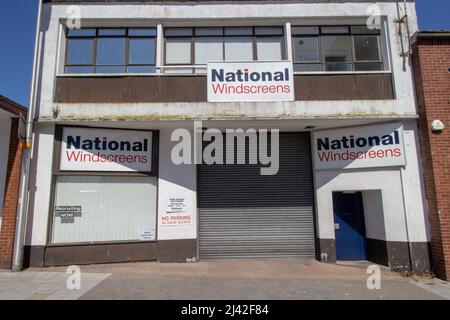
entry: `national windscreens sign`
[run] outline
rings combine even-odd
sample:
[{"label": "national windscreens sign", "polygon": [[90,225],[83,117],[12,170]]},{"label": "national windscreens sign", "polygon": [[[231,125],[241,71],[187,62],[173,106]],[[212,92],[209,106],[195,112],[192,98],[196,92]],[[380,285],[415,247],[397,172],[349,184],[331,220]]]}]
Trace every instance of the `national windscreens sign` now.
[{"label": "national windscreens sign", "polygon": [[63,137],[61,145],[60,171],[86,171],[121,172],[152,172],[152,132],[146,131],[122,130],[93,128],[63,127]]},{"label": "national windscreens sign", "polygon": [[369,168],[402,166],[406,165],[405,151],[403,137],[403,126],[399,123],[390,123],[388,124],[345,128],[333,130],[317,131],[313,133],[313,149],[314,165],[316,170]]},{"label": "national windscreens sign", "polygon": [[207,78],[207,82],[208,102],[252,102],[275,101],[294,101],[294,87],[292,62],[286,61],[279,61],[275,62],[226,62],[208,63]]}]

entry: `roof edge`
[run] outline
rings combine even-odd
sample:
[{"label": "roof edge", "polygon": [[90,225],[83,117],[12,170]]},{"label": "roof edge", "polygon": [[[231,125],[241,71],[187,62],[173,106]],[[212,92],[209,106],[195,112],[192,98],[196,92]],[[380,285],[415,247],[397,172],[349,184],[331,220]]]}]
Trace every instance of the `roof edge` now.
[{"label": "roof edge", "polygon": [[425,31],[421,31],[417,34],[417,38],[420,39],[450,39],[450,30],[423,30]]},{"label": "roof edge", "polygon": [[0,109],[4,110],[13,114],[17,116],[24,115],[28,114],[28,109],[20,104],[12,100],[1,95],[0,96]]}]

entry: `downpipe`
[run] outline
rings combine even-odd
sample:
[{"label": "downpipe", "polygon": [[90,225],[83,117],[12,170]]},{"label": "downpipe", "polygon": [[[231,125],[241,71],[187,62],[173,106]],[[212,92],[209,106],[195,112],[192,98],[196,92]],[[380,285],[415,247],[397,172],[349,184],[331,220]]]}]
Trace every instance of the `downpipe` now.
[{"label": "downpipe", "polygon": [[20,272],[23,268],[24,246],[26,231],[27,214],[28,214],[29,175],[31,160],[31,152],[33,143],[33,124],[36,105],[37,94],[37,79],[40,66],[41,48],[41,43],[40,32],[43,0],[39,0],[36,28],[35,45],[31,83],[30,97],[29,98],[30,103],[27,116],[26,131],[26,137],[25,141],[20,143],[20,147],[22,150],[22,157],[21,172],[19,192],[16,220],[15,235],[13,249],[12,270],[15,272]]}]

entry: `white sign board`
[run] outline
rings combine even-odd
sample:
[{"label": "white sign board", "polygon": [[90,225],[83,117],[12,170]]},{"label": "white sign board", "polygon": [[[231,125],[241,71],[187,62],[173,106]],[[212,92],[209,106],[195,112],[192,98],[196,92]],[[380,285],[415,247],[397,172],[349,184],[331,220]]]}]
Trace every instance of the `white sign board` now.
[{"label": "white sign board", "polygon": [[276,62],[222,62],[208,63],[207,74],[207,82],[208,102],[242,102],[275,101],[294,101],[294,92],[293,69],[292,62],[284,61]]},{"label": "white sign board", "polygon": [[114,172],[151,172],[152,168],[152,132],[144,131],[118,130],[65,127],[63,129],[63,138],[61,146],[61,153],[60,170],[65,171],[91,171]]},{"label": "white sign board", "polygon": [[190,197],[182,195],[170,195],[165,199],[164,210],[160,213],[159,220],[159,240],[168,239],[186,239],[195,237],[195,230],[196,226],[195,215],[193,208],[192,202]]},{"label": "white sign board", "polygon": [[333,130],[319,131],[313,133],[313,151],[315,170],[368,168],[381,167],[404,166],[406,162],[403,138],[403,129],[401,124],[397,123],[345,128]]}]

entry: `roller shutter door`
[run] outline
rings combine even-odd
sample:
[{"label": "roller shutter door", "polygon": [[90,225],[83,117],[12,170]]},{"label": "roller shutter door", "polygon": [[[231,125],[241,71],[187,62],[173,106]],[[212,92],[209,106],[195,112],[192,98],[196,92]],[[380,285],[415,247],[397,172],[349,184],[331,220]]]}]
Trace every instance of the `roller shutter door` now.
[{"label": "roller shutter door", "polygon": [[280,168],[278,174],[273,176],[260,176],[260,165],[199,165],[198,188],[199,218],[199,259],[292,258],[315,258],[315,235],[313,205],[314,200],[310,143],[310,135],[306,133],[280,133]]}]

